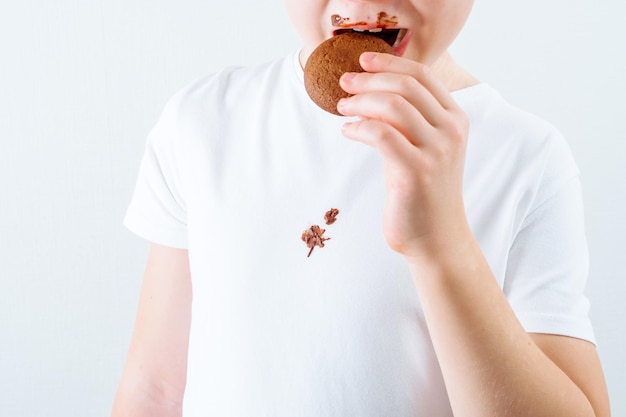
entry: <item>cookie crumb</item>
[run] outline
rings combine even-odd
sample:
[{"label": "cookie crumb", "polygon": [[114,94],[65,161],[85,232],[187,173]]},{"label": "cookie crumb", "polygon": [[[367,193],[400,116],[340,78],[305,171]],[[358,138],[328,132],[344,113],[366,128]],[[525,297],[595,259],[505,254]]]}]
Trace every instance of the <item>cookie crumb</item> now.
[{"label": "cookie crumb", "polygon": [[324,237],[325,229],[321,229],[318,225],[313,225],[302,233],[301,238],[306,244],[309,249],[310,247],[307,257],[310,257],[313,251],[316,246],[321,248],[325,247],[324,242],[331,239],[328,237]]},{"label": "cookie crumb", "polygon": [[331,225],[336,222],[338,213],[339,215],[339,210],[335,208],[331,208],[330,210],[326,212],[324,218],[327,225]]}]

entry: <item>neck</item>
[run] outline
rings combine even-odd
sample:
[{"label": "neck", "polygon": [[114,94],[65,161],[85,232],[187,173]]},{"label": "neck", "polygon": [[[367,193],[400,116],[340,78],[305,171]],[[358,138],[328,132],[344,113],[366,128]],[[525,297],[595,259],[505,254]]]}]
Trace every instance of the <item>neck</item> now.
[{"label": "neck", "polygon": [[440,58],[431,65],[432,70],[438,78],[442,81],[449,91],[453,91],[472,86],[478,84],[480,81],[473,76],[454,61],[450,53],[446,51]]}]

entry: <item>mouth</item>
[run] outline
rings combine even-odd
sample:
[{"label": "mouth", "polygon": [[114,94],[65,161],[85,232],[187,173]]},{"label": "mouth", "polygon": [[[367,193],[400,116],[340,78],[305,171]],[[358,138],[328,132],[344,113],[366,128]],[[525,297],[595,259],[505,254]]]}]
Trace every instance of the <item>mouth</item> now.
[{"label": "mouth", "polygon": [[342,28],[334,30],[332,34],[334,36],[352,32],[357,32],[377,37],[383,40],[391,46],[397,55],[401,56],[404,51],[406,44],[405,40],[408,40],[407,34],[409,33],[409,30],[405,28],[383,28],[377,27],[373,28],[361,27],[353,27],[349,28]]}]

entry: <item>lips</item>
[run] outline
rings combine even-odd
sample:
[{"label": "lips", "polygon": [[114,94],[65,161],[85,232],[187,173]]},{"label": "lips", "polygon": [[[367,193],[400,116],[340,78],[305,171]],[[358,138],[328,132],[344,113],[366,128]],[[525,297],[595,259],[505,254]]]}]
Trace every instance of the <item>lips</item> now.
[{"label": "lips", "polygon": [[332,35],[335,36],[350,32],[357,32],[366,34],[377,37],[385,41],[393,48],[396,55],[401,57],[404,52],[409,38],[409,30],[405,28],[399,28],[395,27],[391,28],[371,27],[364,25],[361,25],[348,28],[341,28],[333,31]]}]

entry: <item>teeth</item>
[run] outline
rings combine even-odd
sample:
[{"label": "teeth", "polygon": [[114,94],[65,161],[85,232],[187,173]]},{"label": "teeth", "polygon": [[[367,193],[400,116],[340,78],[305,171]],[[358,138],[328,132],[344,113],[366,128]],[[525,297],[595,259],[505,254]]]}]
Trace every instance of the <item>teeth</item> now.
[{"label": "teeth", "polygon": [[372,33],[378,33],[382,32],[383,29],[381,28],[377,28],[367,29],[355,27],[351,30],[358,32],[364,32],[366,31]]},{"label": "teeth", "polygon": [[400,29],[400,30],[392,47],[395,48],[398,46],[406,35],[407,34],[407,30],[405,29]]},{"label": "teeth", "polygon": [[338,29],[333,32],[333,36],[353,31],[362,33],[363,32],[367,32],[373,36],[379,37],[381,39],[385,41],[394,48],[398,47],[409,31],[405,28],[375,28],[367,29],[360,27],[354,27],[350,28],[342,28]]}]

